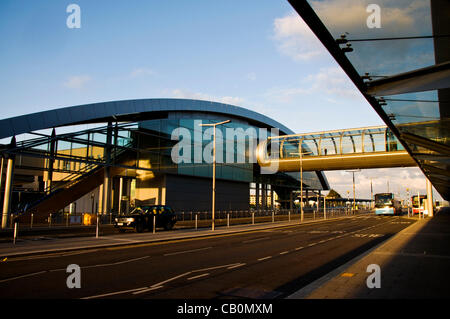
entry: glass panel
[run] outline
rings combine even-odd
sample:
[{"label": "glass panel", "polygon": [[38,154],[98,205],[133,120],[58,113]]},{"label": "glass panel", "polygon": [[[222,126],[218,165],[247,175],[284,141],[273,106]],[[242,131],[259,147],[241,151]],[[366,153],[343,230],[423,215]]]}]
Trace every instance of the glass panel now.
[{"label": "glass panel", "polygon": [[340,140],[333,137],[328,137],[330,138],[322,138],[321,143],[321,155],[333,155],[338,153]]},{"label": "glass panel", "polygon": [[356,152],[355,151],[355,147],[354,142],[351,136],[347,135],[344,135],[342,138],[342,154],[347,154]]},{"label": "glass panel", "polygon": [[299,149],[299,142],[298,138],[289,138],[279,143],[282,143],[282,149],[283,157],[285,158],[294,157],[298,157]]},{"label": "glass panel", "polygon": [[318,145],[318,141],[314,140],[304,140],[302,144],[302,152],[304,156],[317,156],[319,152]]}]

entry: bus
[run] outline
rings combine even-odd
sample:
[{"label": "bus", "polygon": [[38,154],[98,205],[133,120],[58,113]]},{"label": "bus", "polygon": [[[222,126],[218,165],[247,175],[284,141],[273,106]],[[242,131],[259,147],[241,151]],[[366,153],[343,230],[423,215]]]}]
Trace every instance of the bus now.
[{"label": "bus", "polygon": [[375,214],[378,215],[400,215],[402,211],[402,206],[400,201],[396,199],[393,193],[377,193],[379,194],[375,194]]},{"label": "bus", "polygon": [[[412,203],[412,209],[413,215],[416,214],[423,214],[425,210],[424,207],[427,197],[426,195],[417,195],[415,195],[411,197]],[[419,198],[419,200],[417,199]]]}]

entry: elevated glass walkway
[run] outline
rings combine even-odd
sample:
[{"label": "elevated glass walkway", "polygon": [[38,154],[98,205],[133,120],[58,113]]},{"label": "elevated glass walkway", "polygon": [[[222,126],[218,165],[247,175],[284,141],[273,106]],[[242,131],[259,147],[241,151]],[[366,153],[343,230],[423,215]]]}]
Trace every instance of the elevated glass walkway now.
[{"label": "elevated glass walkway", "polygon": [[385,126],[370,127],[349,129],[271,137],[258,145],[256,154],[259,165],[263,167],[278,167],[278,172],[299,171],[301,164],[303,171],[330,170],[358,169],[417,166],[417,164],[390,130]]}]

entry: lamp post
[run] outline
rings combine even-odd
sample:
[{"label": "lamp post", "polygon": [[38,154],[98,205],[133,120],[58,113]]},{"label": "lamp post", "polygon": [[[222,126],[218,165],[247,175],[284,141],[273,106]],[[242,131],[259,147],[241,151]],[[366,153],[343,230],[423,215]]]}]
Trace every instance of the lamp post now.
[{"label": "lamp post", "polygon": [[231,122],[230,120],[220,122],[216,123],[204,124],[199,124],[199,126],[212,126],[213,128],[213,175],[212,196],[212,231],[216,230],[215,229],[215,194],[216,190],[215,185],[216,165],[216,126]]},{"label": "lamp post", "polygon": [[299,150],[301,150],[297,153],[291,153],[291,155],[300,155],[300,198],[301,198],[300,203],[301,213],[300,222],[302,223],[304,218],[303,203],[303,174],[302,161],[303,157],[301,157],[305,154],[310,154],[313,152],[309,152],[303,153],[302,148],[302,140],[299,144]]},{"label": "lamp post", "polygon": [[345,172],[351,172],[353,176],[353,213],[356,209],[356,205],[355,188],[355,177],[354,173],[356,172],[360,172],[360,169],[355,169],[357,170],[348,170]]}]

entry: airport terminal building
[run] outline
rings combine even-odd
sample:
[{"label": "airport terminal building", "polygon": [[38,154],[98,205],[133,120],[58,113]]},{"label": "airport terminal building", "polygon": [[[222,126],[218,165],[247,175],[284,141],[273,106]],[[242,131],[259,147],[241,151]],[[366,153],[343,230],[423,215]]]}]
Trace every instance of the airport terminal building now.
[{"label": "airport terminal building", "polygon": [[[1,146],[1,198],[4,215],[19,214],[24,218],[32,213],[37,219],[46,217],[51,213],[63,211],[73,213],[107,213],[120,214],[128,212],[135,206],[154,204],[168,205],[178,211],[211,211],[213,164],[214,150],[216,157],[216,210],[241,210],[275,208],[290,208],[300,185],[299,173],[263,172],[255,160],[254,154],[257,144],[272,135],[294,134],[287,127],[263,115],[241,107],[208,101],[181,99],[142,99],[99,103],[62,108],[0,120],[0,138],[4,142]],[[323,172],[303,172],[303,189],[318,191],[330,188]],[[215,139],[212,124],[225,121],[229,122],[216,126]]]}]

